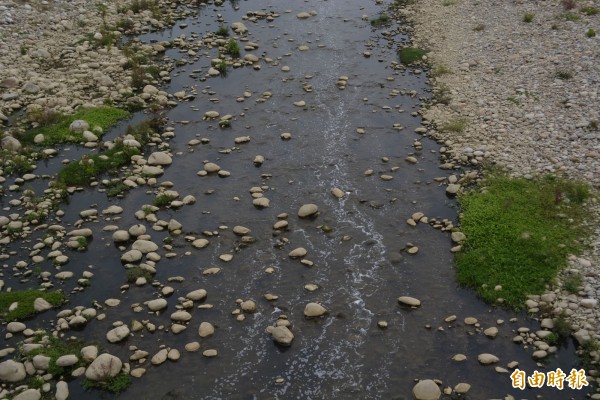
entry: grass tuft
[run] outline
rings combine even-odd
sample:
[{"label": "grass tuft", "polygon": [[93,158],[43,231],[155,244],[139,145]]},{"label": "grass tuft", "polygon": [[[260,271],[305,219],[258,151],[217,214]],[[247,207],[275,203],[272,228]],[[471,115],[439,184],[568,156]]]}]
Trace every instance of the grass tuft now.
[{"label": "grass tuft", "polygon": [[369,20],[372,27],[380,27],[388,25],[391,21],[391,20],[390,16],[386,13],[381,13],[377,18]]},{"label": "grass tuft", "polygon": [[138,278],[143,277],[148,281],[152,280],[152,275],[149,271],[138,266],[130,268],[126,269],[127,281],[131,283],[135,283]]},{"label": "grass tuft", "polygon": [[463,133],[467,125],[467,120],[464,118],[457,118],[450,121],[449,121],[441,126],[441,131],[446,132]]},{"label": "grass tuft", "polygon": [[535,14],[529,12],[523,15],[522,21],[526,23],[531,23],[533,20],[535,16]]},{"label": "grass tuft", "polygon": [[[467,238],[463,252],[456,256],[457,278],[460,284],[476,289],[479,295],[488,302],[497,303],[516,309],[521,309],[528,294],[540,294],[555,278],[559,270],[567,264],[567,255],[579,252],[581,245],[577,240],[583,232],[578,223],[583,217],[581,204],[587,197],[587,191],[583,189],[584,185],[552,178],[534,180],[512,179],[503,176],[491,175],[485,183],[485,191],[466,193],[459,198],[462,212],[461,227]],[[503,288],[499,291],[493,290],[498,284]]]},{"label": "grass tuft", "polygon": [[98,389],[107,391],[113,393],[120,393],[126,390],[131,383],[131,378],[128,374],[120,373],[114,377],[104,382],[98,382],[85,379],[82,384],[84,389],[88,390],[93,389]]},{"label": "grass tuft", "polygon": [[[30,289],[0,293],[0,316],[6,321],[13,321],[27,318],[36,314],[33,304],[36,298],[42,298],[54,306],[58,306],[66,301],[66,295],[61,291],[50,291],[44,292]],[[9,311],[10,306],[17,301],[18,305],[14,310]]]},{"label": "grass tuft", "polygon": [[418,48],[410,47],[405,47],[400,50],[399,53],[400,60],[402,64],[409,65],[422,60],[422,56],[426,55],[426,51],[422,49]]}]

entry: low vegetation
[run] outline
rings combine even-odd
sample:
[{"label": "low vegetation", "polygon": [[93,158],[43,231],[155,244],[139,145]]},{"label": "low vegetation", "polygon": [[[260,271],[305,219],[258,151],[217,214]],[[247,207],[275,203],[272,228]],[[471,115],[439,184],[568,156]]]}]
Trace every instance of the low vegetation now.
[{"label": "low vegetation", "polygon": [[[34,308],[34,301],[38,298],[42,298],[52,305],[57,306],[65,302],[66,298],[65,294],[61,291],[40,291],[32,289],[25,290],[19,290],[8,292],[0,292],[0,316],[5,321],[12,321],[24,319],[34,315],[37,313]],[[12,310],[9,309],[14,302],[19,304]]]},{"label": "low vegetation", "polygon": [[228,41],[226,48],[226,53],[232,56],[233,57],[239,57],[240,55],[240,48],[238,42],[234,39],[233,38]]},{"label": "low vegetation", "polygon": [[529,13],[524,14],[523,18],[523,22],[527,23],[531,23],[534,19],[535,15],[534,13],[527,12]]},{"label": "low vegetation", "polygon": [[390,16],[386,13],[382,13],[376,18],[370,20],[370,22],[371,26],[376,27],[380,27],[388,25],[391,21],[391,20]]},{"label": "low vegetation", "polygon": [[35,355],[43,355],[50,358],[49,368],[48,368],[47,372],[57,377],[84,365],[81,360],[77,363],[69,367],[61,367],[56,365],[57,359],[63,356],[73,354],[79,356],[80,352],[84,345],[80,340],[72,339],[61,339],[48,335],[38,335],[38,340],[34,341],[37,343],[44,343],[43,346],[33,350],[27,354],[27,359],[32,360]]},{"label": "low vegetation", "polygon": [[467,124],[467,120],[464,118],[457,118],[449,121],[445,123],[441,126],[441,131],[445,132],[462,133],[466,128]]},{"label": "low vegetation", "polygon": [[424,55],[426,55],[426,51],[422,49],[413,47],[404,47],[399,52],[399,57],[402,64],[409,65],[421,61]]},{"label": "low vegetation", "polygon": [[483,190],[468,192],[460,197],[461,217],[461,228],[467,238],[463,251],[456,256],[457,277],[460,284],[476,289],[479,295],[489,302],[517,309],[522,308],[527,294],[541,294],[548,284],[552,284],[559,270],[566,265],[568,254],[577,254],[582,246],[578,239],[584,236],[580,223],[583,213],[582,204],[589,195],[588,186],[551,177],[536,180],[512,179],[492,173],[487,179]]},{"label": "low vegetation", "polygon": [[84,380],[82,384],[85,390],[95,389],[104,390],[113,393],[120,393],[126,390],[131,383],[131,378],[128,374],[124,373],[120,373],[114,377],[102,382],[93,381],[88,379]]},{"label": "low vegetation", "polygon": [[[90,126],[91,131],[95,127],[99,127],[104,131],[113,126],[119,121],[130,116],[129,112],[112,106],[103,106],[99,107],[81,109],[73,115],[49,114],[41,120],[39,127],[30,130],[21,137],[22,142],[31,144],[37,134],[44,134],[44,140],[43,145],[52,145],[60,143],[77,143],[85,141],[81,133],[74,133],[70,131],[69,127],[72,122],[76,120],[85,120]],[[95,134],[101,136],[100,132]]]},{"label": "low vegetation", "polygon": [[[86,186],[102,175],[108,173],[117,174],[120,167],[129,163],[132,156],[140,154],[140,150],[134,147],[130,147],[125,145],[122,140],[116,140],[113,148],[97,154],[87,155],[83,156],[79,161],[73,162],[65,166],[57,175],[57,181],[60,185],[69,186]],[[146,144],[154,130],[153,131],[154,124],[159,123],[154,120],[148,120],[127,128],[126,134],[134,137],[142,146]]]},{"label": "low vegetation", "polygon": [[149,281],[152,279],[152,275],[149,271],[138,266],[126,269],[127,281],[131,283],[135,283],[138,278],[142,277]]}]

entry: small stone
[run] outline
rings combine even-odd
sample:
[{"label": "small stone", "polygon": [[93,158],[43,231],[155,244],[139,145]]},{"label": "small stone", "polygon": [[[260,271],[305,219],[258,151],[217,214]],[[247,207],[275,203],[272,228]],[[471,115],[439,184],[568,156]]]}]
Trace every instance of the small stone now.
[{"label": "small stone", "polygon": [[211,323],[207,322],[202,322],[199,327],[199,336],[203,338],[209,337],[213,335],[215,331],[214,327]]},{"label": "small stone", "polygon": [[407,305],[413,307],[418,307],[421,305],[421,301],[415,298],[407,296],[402,296],[398,298],[398,302],[402,304]]},{"label": "small stone", "polygon": [[212,358],[217,356],[218,355],[218,351],[215,349],[208,349],[203,352],[203,356],[208,358]]},{"label": "small stone", "polygon": [[466,383],[460,383],[456,385],[454,389],[456,393],[461,394],[465,394],[470,390],[471,386],[470,384]]}]

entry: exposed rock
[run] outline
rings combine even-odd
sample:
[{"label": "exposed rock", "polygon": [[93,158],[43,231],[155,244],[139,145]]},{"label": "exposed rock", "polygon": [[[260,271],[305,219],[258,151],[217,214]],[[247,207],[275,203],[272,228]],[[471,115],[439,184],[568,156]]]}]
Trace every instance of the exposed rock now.
[{"label": "exposed rock", "polygon": [[7,382],[17,382],[23,380],[27,375],[25,368],[23,364],[10,359],[0,363],[0,381]]},{"label": "exposed rock", "polygon": [[107,340],[111,343],[115,343],[123,340],[129,336],[130,332],[130,331],[127,325],[122,325],[120,326],[115,328],[107,332],[106,336]]},{"label": "exposed rock", "polygon": [[293,333],[285,326],[278,326],[274,327],[270,326],[267,328],[267,332],[271,334],[273,339],[274,340],[281,345],[286,346],[290,346],[294,338]]},{"label": "exposed rock", "polygon": [[416,400],[436,400],[440,399],[441,395],[441,391],[437,384],[432,380],[428,379],[419,381],[412,389],[413,395]]},{"label": "exposed rock", "polygon": [[211,323],[207,322],[202,322],[199,327],[199,336],[203,338],[209,337],[213,335],[215,330],[213,325]]},{"label": "exposed rock", "polygon": [[317,205],[313,204],[306,204],[302,206],[301,206],[299,210],[298,211],[298,216],[301,218],[309,218],[317,214],[319,209]]},{"label": "exposed rock", "polygon": [[306,305],[304,311],[304,315],[307,317],[318,317],[323,315],[327,313],[328,312],[326,308],[317,303],[311,302]]},{"label": "exposed rock", "polygon": [[85,377],[93,381],[104,381],[117,375],[121,370],[123,364],[120,359],[114,356],[107,353],[105,353],[98,356],[89,366],[85,372]]},{"label": "exposed rock", "polygon": [[421,301],[415,298],[407,296],[402,296],[398,298],[398,302],[402,304],[407,305],[413,307],[418,307],[421,305]]}]

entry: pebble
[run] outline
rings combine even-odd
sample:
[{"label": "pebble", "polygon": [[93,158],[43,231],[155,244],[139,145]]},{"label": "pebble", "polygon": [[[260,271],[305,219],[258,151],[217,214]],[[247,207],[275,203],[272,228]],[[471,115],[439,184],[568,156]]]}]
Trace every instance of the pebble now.
[{"label": "pebble", "polygon": [[418,307],[421,305],[421,301],[415,298],[408,296],[400,296],[398,299],[398,303],[412,307]]}]

